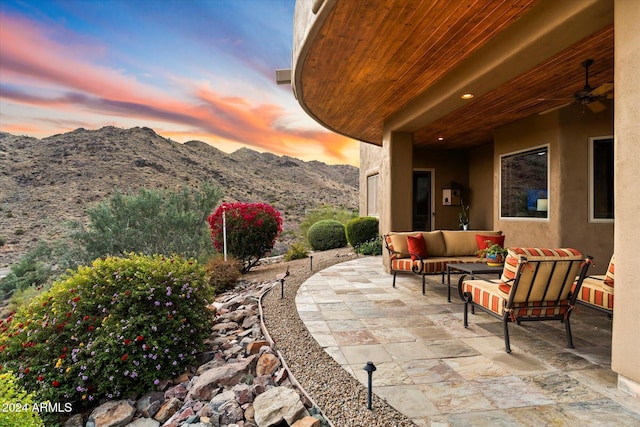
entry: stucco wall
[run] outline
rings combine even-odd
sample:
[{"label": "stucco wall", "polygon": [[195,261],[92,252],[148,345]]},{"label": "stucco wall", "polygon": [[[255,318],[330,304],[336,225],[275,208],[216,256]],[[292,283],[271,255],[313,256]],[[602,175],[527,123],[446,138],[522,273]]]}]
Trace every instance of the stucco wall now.
[{"label": "stucco wall", "polygon": [[[550,114],[533,117],[512,123],[495,130],[494,161],[495,168],[494,181],[495,194],[494,205],[495,218],[493,229],[502,230],[506,236],[506,245],[511,246],[548,247],[560,247],[559,224],[559,202],[561,198],[559,191],[559,180],[561,179],[558,143],[557,115]],[[549,193],[549,219],[520,219],[514,218],[500,219],[500,177],[499,173],[500,165],[500,156],[506,154],[548,144],[549,150],[549,169],[550,173],[548,195]]]},{"label": "stucco wall", "polygon": [[640,177],[638,162],[640,158],[640,87],[638,80],[638,71],[640,67],[640,33],[637,28],[640,20],[640,2],[629,0],[615,0],[615,7],[615,110],[615,196],[616,200],[615,209],[616,222],[615,229],[616,274],[615,279],[615,313],[613,321],[612,369],[619,374],[619,386],[640,398],[640,347],[638,343],[640,327],[640,320],[638,304],[640,300],[640,287],[638,283],[638,274],[640,270],[640,263],[638,255],[638,212],[640,212],[640,193],[637,188]]},{"label": "stucco wall", "polygon": [[589,223],[589,137],[613,136],[613,103],[608,103],[606,110],[595,114],[579,105],[575,105],[559,110],[560,130],[559,143],[562,177],[560,181],[562,200],[559,207],[561,223],[559,229],[561,246],[575,247],[584,253],[594,257],[595,265],[591,271],[592,274],[605,272],[610,258],[613,253],[613,243],[614,223]]},{"label": "stucco wall", "polygon": [[611,104],[605,111],[595,114],[579,105],[572,105],[551,113],[532,117],[508,125],[496,130],[495,143],[495,158],[496,172],[495,181],[496,195],[499,194],[499,177],[500,155],[520,150],[548,144],[549,148],[549,220],[540,220],[500,219],[499,201],[497,196],[494,204],[496,215],[496,228],[503,230],[508,237],[508,246],[574,247],[586,254],[594,256],[597,265],[591,273],[600,273],[604,271],[613,252],[613,223],[589,223],[589,206],[588,159],[589,137],[608,136],[613,135]]},{"label": "stucco wall", "polygon": [[[470,224],[472,229],[492,229],[494,222],[494,199],[495,195],[493,186],[494,180],[494,169],[493,144],[492,143],[470,150],[468,157],[469,167],[469,179],[470,195],[469,199],[470,209]],[[509,245],[509,241],[505,241],[505,245]]]}]

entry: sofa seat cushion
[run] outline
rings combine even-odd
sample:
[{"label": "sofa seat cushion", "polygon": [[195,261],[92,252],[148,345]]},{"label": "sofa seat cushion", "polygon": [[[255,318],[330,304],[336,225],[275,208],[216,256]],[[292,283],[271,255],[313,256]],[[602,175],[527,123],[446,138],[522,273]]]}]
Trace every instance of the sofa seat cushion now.
[{"label": "sofa seat cushion", "polygon": [[397,271],[411,271],[422,274],[434,274],[446,271],[446,264],[452,261],[448,258],[440,257],[436,257],[432,258],[428,258],[421,263],[420,260],[412,260],[409,258],[395,259],[391,261],[391,269]]},{"label": "sofa seat cushion", "polygon": [[478,248],[476,238],[477,234],[492,236],[498,236],[503,233],[500,231],[490,231],[486,230],[476,231],[451,231],[443,230],[442,235],[445,248],[444,256],[452,257],[467,256],[471,256],[475,255]]},{"label": "sofa seat cushion", "polygon": [[[471,294],[473,302],[501,316],[505,315],[505,308],[507,305],[509,297],[509,293],[503,291],[498,280],[465,280],[462,285],[463,291]],[[520,317],[538,317],[555,316],[566,313],[569,307],[567,300],[561,300],[556,307],[553,301],[543,302],[515,303],[513,307],[513,313],[509,316],[513,319]]]},{"label": "sofa seat cushion", "polygon": [[613,310],[614,304],[614,296],[613,289],[605,284],[606,275],[600,276],[590,276],[584,279],[582,286],[578,294],[577,299],[580,301],[609,310]]}]

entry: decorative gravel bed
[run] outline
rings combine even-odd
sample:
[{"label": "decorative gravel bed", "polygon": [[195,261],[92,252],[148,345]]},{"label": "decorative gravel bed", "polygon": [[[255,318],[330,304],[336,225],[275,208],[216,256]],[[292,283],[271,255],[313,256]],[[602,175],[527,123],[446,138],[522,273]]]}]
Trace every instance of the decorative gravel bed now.
[{"label": "decorative gravel bed", "polygon": [[359,426],[378,426],[385,427],[414,425],[410,419],[396,410],[374,395],[372,410],[367,409],[367,389],[348,373],[323,350],[308,331],[299,316],[294,302],[299,286],[316,272],[335,264],[356,258],[349,249],[313,253],[313,272],[310,268],[311,261],[307,259],[269,265],[247,275],[246,279],[253,280],[276,281],[276,276],[284,274],[288,267],[290,273],[285,282],[284,298],[281,298],[280,285],[276,285],[263,299],[264,322],[269,334],[276,344],[276,349],[281,352],[293,374],[326,416],[336,427]]}]

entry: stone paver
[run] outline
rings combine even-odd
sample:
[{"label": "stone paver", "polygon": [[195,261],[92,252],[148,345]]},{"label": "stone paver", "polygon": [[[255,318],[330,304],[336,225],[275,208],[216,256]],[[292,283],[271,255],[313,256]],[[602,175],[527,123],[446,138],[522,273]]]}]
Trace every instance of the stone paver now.
[{"label": "stone paver", "polygon": [[422,295],[420,276],[398,274],[395,288],[391,287],[392,277],[383,271],[381,257],[364,257],[333,266],[314,275],[298,289],[296,303],[301,318],[318,343],[348,372],[366,386],[367,374],[363,369],[367,361],[373,361],[377,368],[373,375],[373,390],[381,397],[420,426],[448,425],[452,426],[615,425],[640,425],[640,401],[616,388],[617,376],[610,370],[611,322],[604,314],[582,307],[571,317],[575,349],[565,349],[564,326],[557,322],[533,322],[510,326],[512,354],[505,353],[501,321],[483,313],[471,315],[469,329],[462,327],[462,304],[452,288],[452,303],[447,302],[447,292],[438,275],[427,281],[426,295]]}]

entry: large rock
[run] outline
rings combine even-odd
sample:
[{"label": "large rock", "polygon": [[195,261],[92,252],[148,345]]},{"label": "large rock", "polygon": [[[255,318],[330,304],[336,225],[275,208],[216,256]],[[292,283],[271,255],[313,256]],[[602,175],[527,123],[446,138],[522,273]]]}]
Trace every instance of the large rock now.
[{"label": "large rock", "polygon": [[311,416],[305,416],[305,417],[296,421],[292,426],[293,427],[320,427],[321,425],[321,421],[317,418],[315,418]]},{"label": "large rock", "polygon": [[157,421],[153,419],[149,418],[139,418],[128,424],[127,425],[126,427],[159,427],[160,423]]},{"label": "large rock", "polygon": [[154,418],[161,423],[166,422],[170,418],[181,408],[182,404],[181,400],[177,399],[178,398],[173,397],[164,402],[164,403],[159,409]]},{"label": "large rock", "polygon": [[187,397],[195,400],[210,400],[212,393],[220,386],[232,386],[238,383],[243,376],[255,368],[257,357],[253,355],[242,361],[235,363],[230,363],[204,372],[194,381]]},{"label": "large rock", "polygon": [[280,360],[276,355],[269,353],[263,353],[260,357],[257,363],[256,370],[256,375],[259,376],[268,375],[272,375],[277,369],[280,365]]},{"label": "large rock", "polygon": [[86,424],[86,427],[124,427],[132,420],[135,414],[136,410],[128,401],[124,400],[118,401],[110,401],[101,405],[92,412]]},{"label": "large rock", "polygon": [[161,405],[164,403],[165,397],[164,393],[160,392],[150,392],[141,397],[136,403],[136,407],[137,411],[145,417],[150,418],[154,416],[158,411]]},{"label": "large rock", "polygon": [[301,402],[299,396],[296,391],[286,387],[274,387],[259,395],[255,399],[253,403],[255,421],[259,427],[268,427],[277,425],[285,421],[289,425],[304,417],[310,415]]}]

